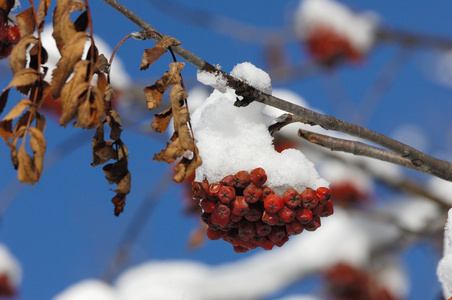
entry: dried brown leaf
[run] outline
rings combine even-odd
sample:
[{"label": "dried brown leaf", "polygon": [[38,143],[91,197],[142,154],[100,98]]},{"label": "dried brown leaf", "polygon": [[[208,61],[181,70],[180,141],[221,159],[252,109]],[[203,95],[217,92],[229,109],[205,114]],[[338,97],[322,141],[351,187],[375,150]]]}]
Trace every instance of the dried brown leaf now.
[{"label": "dried brown leaf", "polygon": [[194,142],[191,136],[188,128],[189,116],[188,110],[185,108],[181,108],[181,104],[188,96],[183,88],[179,84],[175,84],[171,90],[170,95],[170,100],[173,113],[173,120],[174,128],[175,132],[178,132],[181,147],[185,150],[194,151]]},{"label": "dried brown leaf", "polygon": [[104,93],[104,101],[109,102],[114,98],[116,97],[116,95],[111,85],[109,84],[108,84]]},{"label": "dried brown leaf", "polygon": [[153,48],[145,49],[143,53],[142,59],[140,67],[140,70],[144,70],[148,69],[151,64],[158,60],[161,56],[167,52],[167,48],[161,47],[155,47]]},{"label": "dried brown leaf", "polygon": [[43,132],[46,126],[46,120],[45,115],[42,114],[38,112],[36,112],[36,128]]},{"label": "dried brown leaf", "polygon": [[68,47],[69,42],[77,32],[75,26],[71,20],[70,15],[73,11],[81,11],[86,8],[82,1],[72,0],[58,0],[53,15],[53,26],[54,30],[52,35],[54,38],[61,56],[64,56],[63,52],[64,48]]},{"label": "dried brown leaf", "polygon": [[114,214],[115,216],[119,216],[124,210],[126,195],[118,193],[111,201],[114,205]]},{"label": "dried brown leaf", "polygon": [[34,164],[32,157],[26,152],[24,144],[21,144],[17,155],[18,165],[18,177],[19,181],[24,183],[33,184],[37,182],[39,178],[38,175],[35,171]]},{"label": "dried brown leaf", "polygon": [[85,99],[79,106],[77,116],[77,121],[74,126],[88,129],[92,128],[97,127],[102,123],[104,115],[104,108],[103,99],[101,94],[98,88],[91,86]]},{"label": "dried brown leaf", "polygon": [[6,140],[13,137],[12,126],[12,120],[9,120],[5,121],[0,121],[0,137],[1,137]]},{"label": "dried brown leaf", "polygon": [[7,88],[15,87],[18,91],[24,94],[27,94],[32,85],[37,82],[40,78],[40,76],[36,71],[36,70],[29,68],[28,68],[17,71]]},{"label": "dried brown leaf", "polygon": [[131,176],[130,172],[127,172],[126,174],[120,181],[117,185],[117,187],[114,191],[121,194],[129,194],[131,189]]},{"label": "dried brown leaf", "polygon": [[[88,102],[83,100],[90,86],[89,82],[80,82],[76,87],[71,88],[71,92],[66,95],[61,97],[62,109],[62,114],[59,121],[61,126],[65,126],[72,120],[77,116],[79,108],[81,101]],[[89,101],[88,103],[88,109],[89,107]],[[82,100],[79,99],[82,98]]]},{"label": "dried brown leaf", "polygon": [[170,106],[169,108],[162,112],[158,114],[155,114],[153,120],[151,124],[151,126],[155,131],[159,133],[163,133],[168,127],[172,117],[172,109]]},{"label": "dried brown leaf", "polygon": [[122,133],[121,122],[118,113],[114,110],[109,110],[106,117],[106,120],[110,127],[110,139],[111,139],[115,141],[119,141]]},{"label": "dried brown leaf", "polygon": [[55,69],[52,73],[51,90],[52,96],[55,100],[60,97],[60,93],[66,81],[72,73],[74,68],[76,64],[81,58],[83,54],[84,48],[85,43],[89,37],[86,33],[82,32],[76,32],[71,39],[68,44],[67,43],[62,51],[62,56],[58,62]]},{"label": "dried brown leaf", "polygon": [[155,154],[153,158],[153,160],[170,163],[173,163],[175,160],[184,155],[185,151],[181,146],[179,137],[178,136],[177,132],[175,132],[172,137],[169,143],[167,143],[167,147],[159,153]]},{"label": "dried brown leaf", "polygon": [[175,168],[176,175],[172,178],[175,182],[180,183],[187,179],[202,163],[202,160],[199,154],[197,147],[195,147],[195,151],[193,153],[193,158],[191,159],[184,157],[182,159]]},{"label": "dried brown leaf", "polygon": [[98,73],[97,84],[96,84],[102,96],[104,96],[106,90],[108,85],[108,83],[106,75],[103,73]]},{"label": "dried brown leaf", "polygon": [[3,119],[3,121],[8,120],[12,120],[18,117],[22,114],[24,110],[28,108],[33,104],[32,101],[31,101],[27,99],[23,99],[25,100],[20,100],[9,112]]},{"label": "dried brown leaf", "polygon": [[184,63],[170,63],[170,70],[165,73],[155,84],[144,89],[148,108],[150,110],[158,106],[160,102],[164,92],[171,86],[180,82],[181,78],[180,73],[185,65]]},{"label": "dried brown leaf", "polygon": [[10,60],[10,65],[13,75],[15,75],[18,71],[23,69],[26,67],[27,61],[26,57],[27,55],[27,48],[28,48],[30,44],[36,44],[37,40],[35,36],[31,34],[27,35],[24,35],[13,49],[11,53]]},{"label": "dried brown leaf", "polygon": [[34,19],[33,10],[30,6],[30,8],[26,9],[17,15],[16,18],[19,30],[21,37],[24,37],[34,33],[35,28],[35,24],[36,26]]},{"label": "dried brown leaf", "polygon": [[108,73],[110,68],[110,64],[108,60],[103,53],[97,57],[94,69],[95,74],[96,73]]},{"label": "dried brown leaf", "polygon": [[29,134],[31,135],[30,142],[30,146],[34,154],[33,156],[34,168],[36,175],[37,173],[37,178],[39,179],[41,175],[43,167],[44,156],[46,149],[46,141],[43,134],[39,129],[35,128],[31,127],[33,128],[29,128]]},{"label": "dried brown leaf", "polygon": [[1,0],[0,3],[0,9],[3,10],[4,14],[7,15],[9,14],[10,10],[14,7],[15,1],[16,0]]},{"label": "dried brown leaf", "polygon": [[161,48],[166,48],[172,46],[177,46],[181,44],[180,41],[179,41],[173,37],[169,36],[163,36],[163,37],[160,41],[156,42],[155,46]]},{"label": "dried brown leaf", "polygon": [[105,176],[109,183],[110,184],[118,184],[127,173],[129,172],[127,168],[127,160],[125,159],[121,159],[117,161],[118,162],[108,164],[103,167],[103,169]]},{"label": "dried brown leaf", "polygon": [[50,0],[41,0],[39,6],[37,15],[38,25],[38,30],[42,31],[43,30],[44,22],[44,18],[47,14],[49,8],[50,2]]}]

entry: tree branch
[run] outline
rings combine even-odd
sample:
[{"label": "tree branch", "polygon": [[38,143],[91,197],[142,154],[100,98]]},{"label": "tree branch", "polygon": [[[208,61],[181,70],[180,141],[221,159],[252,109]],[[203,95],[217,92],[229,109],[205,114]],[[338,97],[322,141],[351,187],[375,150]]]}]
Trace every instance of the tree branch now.
[{"label": "tree branch", "polygon": [[[261,92],[241,81],[237,80],[232,76],[216,68],[193,53],[179,45],[171,48],[175,53],[201,71],[205,71],[221,75],[227,80],[227,86],[236,90],[237,95],[245,94],[248,96],[252,95],[256,101],[284,110],[304,119],[305,123],[320,125],[323,129],[339,131],[367,140],[397,153],[409,161],[409,167],[421,172],[426,169],[430,170],[430,174],[452,182],[452,164],[447,161],[434,158],[414,148],[378,133],[362,127],[339,120],[331,116],[321,114],[299,106],[279,98]],[[102,0],[115,9],[137,25],[143,30],[150,33],[149,38],[156,40],[160,40],[163,35],[158,30],[153,27],[115,0]]]}]

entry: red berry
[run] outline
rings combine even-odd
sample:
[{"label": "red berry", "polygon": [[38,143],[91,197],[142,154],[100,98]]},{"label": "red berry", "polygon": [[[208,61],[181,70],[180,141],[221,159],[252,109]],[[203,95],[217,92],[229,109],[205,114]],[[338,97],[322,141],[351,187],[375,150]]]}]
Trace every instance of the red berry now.
[{"label": "red berry", "polygon": [[231,186],[231,187],[234,186],[234,175],[227,175],[227,176],[223,178],[220,182],[222,185]]},{"label": "red berry", "polygon": [[237,196],[231,203],[231,207],[232,213],[238,216],[243,216],[247,214],[249,210],[249,208],[248,204],[243,196]]},{"label": "red berry", "polygon": [[243,192],[243,195],[248,203],[254,203],[261,199],[263,193],[262,189],[257,186],[253,184],[249,184],[245,189]]},{"label": "red berry", "polygon": [[244,189],[251,181],[250,180],[250,174],[246,171],[238,171],[234,176],[234,186],[238,188]]},{"label": "red berry", "polygon": [[253,184],[257,186],[262,186],[267,180],[267,176],[265,170],[261,168],[256,168],[250,172],[250,179]]},{"label": "red berry", "polygon": [[218,197],[218,194],[222,186],[220,183],[213,183],[209,185],[208,194],[211,197]]},{"label": "red berry", "polygon": [[248,213],[244,215],[244,216],[248,221],[253,222],[260,220],[262,216],[262,210],[255,206],[250,206]]},{"label": "red berry", "polygon": [[295,217],[295,212],[291,209],[286,206],[285,206],[280,210],[278,211],[278,215],[280,219],[286,223],[290,223]]},{"label": "red berry", "polygon": [[289,240],[289,236],[287,235],[285,235],[281,240],[274,243],[277,247],[281,247]]},{"label": "red berry", "polygon": [[282,197],[285,204],[287,206],[290,208],[294,208],[300,206],[302,201],[300,194],[294,189],[293,188],[289,188],[283,195],[283,197]]},{"label": "red berry", "polygon": [[329,189],[325,187],[321,187],[317,188],[316,193],[317,197],[318,197],[320,202],[325,202],[329,200],[331,196],[331,193]]},{"label": "red berry", "polygon": [[7,28],[8,38],[9,43],[13,44],[17,44],[21,37],[20,34],[19,30],[17,26],[4,26]]},{"label": "red berry", "polygon": [[275,243],[282,240],[285,237],[286,233],[285,228],[281,227],[274,227],[270,233],[267,236],[271,242]]},{"label": "red berry", "polygon": [[256,232],[257,234],[261,236],[265,236],[269,234],[271,232],[272,228],[271,226],[261,221],[257,221],[259,222],[255,222]]},{"label": "red berry", "polygon": [[284,204],[283,200],[280,196],[276,195],[272,194],[274,195],[269,195],[265,197],[264,202],[264,206],[267,211],[271,213],[276,213],[283,208]]},{"label": "red berry", "polygon": [[305,229],[309,231],[314,231],[321,226],[320,216],[315,215],[311,221],[305,225]]},{"label": "red berry", "polygon": [[313,213],[311,210],[307,209],[300,209],[296,211],[296,219],[300,221],[302,224],[306,224],[310,222],[311,221],[313,217]]},{"label": "red berry", "polygon": [[229,186],[221,186],[221,188],[219,190],[217,195],[220,201],[224,204],[228,204],[236,197],[235,190],[233,187]]},{"label": "red berry", "polygon": [[221,232],[217,230],[211,229],[213,228],[208,227],[207,230],[207,237],[211,240],[217,240],[221,238]]},{"label": "red berry", "polygon": [[269,213],[268,211],[264,211],[262,217],[262,221],[268,224],[268,225],[273,226],[277,224],[279,220],[279,216],[277,214],[273,213]]},{"label": "red berry", "polygon": [[[334,213],[333,202],[330,200],[328,200],[328,201],[320,205],[319,203],[318,207],[319,205],[319,209],[317,212],[317,206],[315,210],[317,215],[321,217],[327,217],[333,214]],[[314,213],[314,210],[313,211]]]},{"label": "red berry", "polygon": [[214,224],[224,227],[229,223],[230,210],[229,207],[220,203],[216,203],[214,211],[212,212],[210,220]]},{"label": "red berry", "polygon": [[235,230],[233,231],[229,230],[231,231],[224,232],[221,236],[222,239],[232,244],[233,245],[239,245],[241,239],[239,238],[238,234]]},{"label": "red berry", "polygon": [[295,235],[299,234],[303,231],[304,227],[299,221],[295,220],[293,220],[293,221],[287,224],[286,225],[286,230],[288,235]]},{"label": "red berry", "polygon": [[214,210],[215,206],[215,202],[212,201],[207,199],[202,199],[200,202],[201,207],[202,207],[204,212],[208,213],[212,213]]},{"label": "red berry", "polygon": [[302,199],[302,203],[303,207],[309,209],[313,208],[318,204],[319,200],[316,193],[313,189],[307,188],[300,194]]},{"label": "red berry", "polygon": [[251,237],[250,242],[257,246],[261,246],[265,240],[265,238],[257,234],[256,234]]}]

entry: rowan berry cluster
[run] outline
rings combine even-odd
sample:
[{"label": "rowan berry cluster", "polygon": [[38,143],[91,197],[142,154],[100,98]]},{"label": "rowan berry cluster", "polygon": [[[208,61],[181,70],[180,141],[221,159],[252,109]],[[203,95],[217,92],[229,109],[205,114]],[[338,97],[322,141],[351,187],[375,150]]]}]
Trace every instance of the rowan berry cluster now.
[{"label": "rowan berry cluster", "polygon": [[250,172],[246,171],[240,171],[235,174],[224,177],[220,182],[210,183],[206,180],[200,182],[192,181],[192,190],[194,199],[199,201],[203,211],[201,217],[208,226],[207,233],[208,238],[212,240],[222,239],[232,244],[235,252],[243,252],[260,247],[266,250],[271,250],[275,245],[280,247],[288,240],[289,236],[299,234],[304,230],[313,231],[320,227],[321,223],[320,218],[333,214],[333,204],[330,199],[330,190],[324,186],[315,190],[308,188],[300,193],[292,188],[287,189],[282,196],[275,194],[272,188],[265,184],[268,176],[263,168],[256,168]]},{"label": "rowan berry cluster", "polygon": [[20,35],[19,30],[17,26],[5,25],[4,22],[0,22],[0,59],[6,58],[10,55],[14,45],[17,44],[20,39]]},{"label": "rowan berry cluster", "polygon": [[344,263],[340,263],[327,270],[325,277],[327,282],[328,292],[332,299],[339,300],[359,300],[363,299],[370,300],[395,300],[395,298],[388,289],[379,285],[370,273],[357,269],[354,267]]}]

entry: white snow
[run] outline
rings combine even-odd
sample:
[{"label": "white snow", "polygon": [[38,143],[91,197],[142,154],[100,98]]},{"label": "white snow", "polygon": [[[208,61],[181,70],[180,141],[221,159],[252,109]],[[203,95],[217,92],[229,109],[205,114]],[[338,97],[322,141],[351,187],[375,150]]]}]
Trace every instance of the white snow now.
[{"label": "white snow", "polygon": [[[197,73],[197,80],[202,83],[206,85],[210,86],[222,92],[222,93],[226,92],[227,88],[227,82],[226,78],[223,77],[222,73],[218,72],[214,74],[210,72],[198,70]],[[216,67],[219,71],[221,68],[220,66],[216,66]]]},{"label": "white snow", "polygon": [[6,246],[0,243],[0,274],[7,276],[10,284],[14,287],[18,287],[22,279],[22,270],[19,261],[14,257]]},{"label": "white snow", "polygon": [[304,38],[308,36],[317,28],[326,28],[335,31],[340,35],[346,37],[357,50],[364,53],[368,51],[373,44],[375,38],[374,31],[378,23],[375,15],[368,13],[357,14],[344,5],[334,0],[302,0],[295,14],[295,30],[299,37]]},{"label": "white snow", "polygon": [[[273,188],[276,193],[283,193],[289,186],[301,191],[307,187],[316,188],[322,186],[328,186],[328,182],[319,176],[313,164],[299,150],[289,149],[279,153],[275,151],[272,142],[272,138],[268,131],[268,117],[263,113],[264,105],[255,101],[246,107],[235,107],[236,96],[234,90],[227,88],[224,94],[216,89],[205,102],[192,114],[191,121],[195,138],[203,163],[196,171],[196,180],[201,181],[205,177],[211,182],[217,182],[227,175],[243,170],[249,171],[260,166],[267,171],[268,179],[267,184]],[[235,74],[257,88],[266,91],[271,91],[270,79],[263,71],[246,63],[235,67],[231,74]]]},{"label": "white snow", "polygon": [[102,281],[93,279],[87,279],[72,286],[68,288],[64,291],[53,298],[53,300],[118,300],[120,299],[116,291],[113,287]]},{"label": "white snow", "polygon": [[444,243],[444,250],[443,257],[438,264],[437,273],[439,280],[442,284],[443,290],[443,294],[445,299],[449,299],[452,295],[452,229],[451,231],[452,225],[452,209],[450,209],[448,213],[448,220],[445,228]]}]

